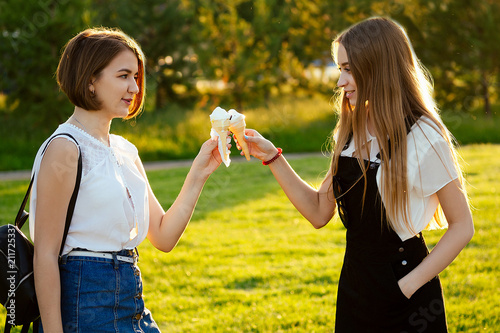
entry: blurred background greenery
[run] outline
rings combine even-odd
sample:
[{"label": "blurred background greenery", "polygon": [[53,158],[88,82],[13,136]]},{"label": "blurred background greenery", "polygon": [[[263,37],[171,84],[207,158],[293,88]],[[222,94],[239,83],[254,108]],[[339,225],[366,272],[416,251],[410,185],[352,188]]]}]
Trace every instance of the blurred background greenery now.
[{"label": "blurred background greenery", "polygon": [[35,152],[46,137],[71,114],[73,108],[58,89],[54,75],[62,48],[69,39],[85,28],[95,26],[119,27],[139,42],[147,57],[147,103],[145,113],[137,119],[126,123],[115,122],[113,130],[127,137],[138,146],[144,160],[193,157],[209,131],[208,115],[215,106],[234,108],[247,114],[247,122],[293,151],[319,150],[335,124],[334,112],[329,102],[338,75],[330,54],[330,44],[337,34],[352,24],[374,15],[389,16],[406,28],[418,56],[434,77],[437,100],[444,113],[444,120],[461,143],[484,142],[500,142],[498,111],[499,107],[500,39],[495,23],[500,21],[500,3],[495,0],[408,0],[377,1],[373,0],[335,1],[301,0],[155,0],[142,1],[122,0],[1,0],[0,5],[0,129],[0,170],[30,169]]},{"label": "blurred background greenery", "polygon": [[[418,56],[434,77],[436,98],[443,113],[444,121],[460,143],[500,143],[499,91],[500,65],[500,35],[495,23],[500,22],[500,2],[496,0],[182,0],[0,0],[0,170],[30,169],[41,142],[72,114],[73,107],[58,89],[54,76],[62,48],[69,39],[85,28],[95,26],[119,27],[141,44],[147,57],[147,95],[145,112],[136,119],[126,122],[114,121],[112,131],[126,137],[136,145],[144,161],[192,158],[210,131],[208,116],[215,107],[234,108],[245,114],[248,126],[257,129],[288,153],[327,150],[328,138],[336,120],[331,101],[338,74],[330,56],[330,44],[337,34],[352,24],[374,15],[392,17],[406,28]],[[343,253],[344,230],[337,221],[318,232],[305,223],[272,179],[272,175],[255,163],[235,164],[229,168],[219,168],[206,185],[191,224],[173,256],[162,256],[146,242],[141,247],[149,305],[162,329],[174,332],[218,332],[237,331],[260,332],[321,332],[332,327],[337,274]],[[451,332],[498,332],[498,197],[499,145],[470,145],[462,149],[475,216],[476,236],[457,261],[442,273]],[[188,169],[147,172],[161,202],[172,203]],[[29,180],[0,181],[0,223],[8,223],[15,212]],[[328,167],[329,159],[317,157],[290,162],[307,181],[317,184]],[[435,232],[427,238],[432,248],[442,233]],[[6,312],[0,309],[0,324]]]}]

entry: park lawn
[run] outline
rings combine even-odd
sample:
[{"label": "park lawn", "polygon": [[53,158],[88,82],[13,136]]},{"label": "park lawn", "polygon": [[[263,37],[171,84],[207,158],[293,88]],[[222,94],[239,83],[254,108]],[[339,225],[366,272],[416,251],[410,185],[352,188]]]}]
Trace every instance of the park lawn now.
[{"label": "park lawn", "polygon": [[[207,182],[190,225],[175,249],[169,254],[158,252],[146,240],[140,247],[140,266],[143,274],[145,301],[163,332],[332,332],[334,328],[336,292],[345,243],[345,232],[337,218],[320,230],[314,229],[290,204],[267,168],[256,162],[233,163],[229,168],[221,166]],[[500,213],[500,145],[470,145],[462,148],[461,153],[466,163],[465,168],[477,234],[459,257],[441,275],[450,332],[494,332],[500,330],[499,268],[500,254],[498,248]],[[150,182],[160,201],[166,208],[174,201],[187,172],[186,168],[148,172]],[[0,182],[0,222],[5,223],[14,217],[28,181]],[[329,166],[329,159],[320,156],[289,160],[296,171],[311,184],[318,185]],[[424,232],[429,247],[433,247],[445,231]],[[0,327],[5,321],[5,312],[3,308],[0,314]]]}]

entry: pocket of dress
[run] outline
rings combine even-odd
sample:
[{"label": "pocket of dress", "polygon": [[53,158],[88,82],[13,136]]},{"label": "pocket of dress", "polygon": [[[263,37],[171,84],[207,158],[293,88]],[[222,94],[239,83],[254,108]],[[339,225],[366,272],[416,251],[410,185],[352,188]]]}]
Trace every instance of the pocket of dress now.
[{"label": "pocket of dress", "polygon": [[399,279],[394,271],[394,269],[391,264],[390,268],[391,274],[391,279],[390,284],[394,293],[395,297],[397,297],[397,299],[404,301],[409,301],[409,299],[402,291],[398,283]]}]

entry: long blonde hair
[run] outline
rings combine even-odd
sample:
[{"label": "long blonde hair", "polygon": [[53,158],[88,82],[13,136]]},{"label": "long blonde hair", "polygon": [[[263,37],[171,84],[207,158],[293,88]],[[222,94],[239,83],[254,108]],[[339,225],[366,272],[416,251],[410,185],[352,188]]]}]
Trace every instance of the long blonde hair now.
[{"label": "long blonde hair", "polygon": [[[375,17],[356,24],[339,34],[332,44],[332,54],[335,60],[339,43],[346,48],[350,68],[356,85],[357,101],[354,107],[350,105],[349,101],[340,90],[337,95],[339,119],[334,131],[336,138],[334,145],[332,164],[332,175],[337,174],[339,157],[344,147],[352,137],[356,148],[365,146],[365,155],[369,156],[368,152],[366,132],[368,116],[372,122],[380,148],[381,163],[381,192],[384,202],[388,226],[395,230],[405,229],[414,232],[406,209],[408,202],[407,155],[407,127],[415,123],[422,116],[429,118],[449,145],[458,171],[460,183],[464,183],[457,160],[457,156],[450,133],[441,121],[433,96],[433,84],[431,76],[417,58],[405,30],[397,23],[387,18]],[[434,221],[439,227],[447,224],[440,208],[434,215]],[[367,167],[362,158],[362,153],[358,152],[357,158],[365,178]]]}]

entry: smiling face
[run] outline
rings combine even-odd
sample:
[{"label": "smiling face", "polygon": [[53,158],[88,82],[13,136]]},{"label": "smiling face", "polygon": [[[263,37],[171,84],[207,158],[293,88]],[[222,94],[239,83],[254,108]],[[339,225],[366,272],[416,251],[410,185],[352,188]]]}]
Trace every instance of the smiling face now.
[{"label": "smiling face", "polygon": [[356,91],[357,87],[351,72],[349,61],[345,47],[339,42],[337,49],[337,55],[336,59],[340,70],[340,75],[337,84],[338,87],[343,88],[344,94],[349,101],[352,106],[356,105],[357,92]]},{"label": "smiling face", "polygon": [[97,76],[89,86],[90,90],[95,92],[95,97],[100,103],[101,107],[100,111],[106,112],[110,118],[123,118],[128,116],[129,112],[129,108],[135,96],[140,91],[137,83],[138,71],[138,58],[132,51],[127,49],[119,53]]}]

